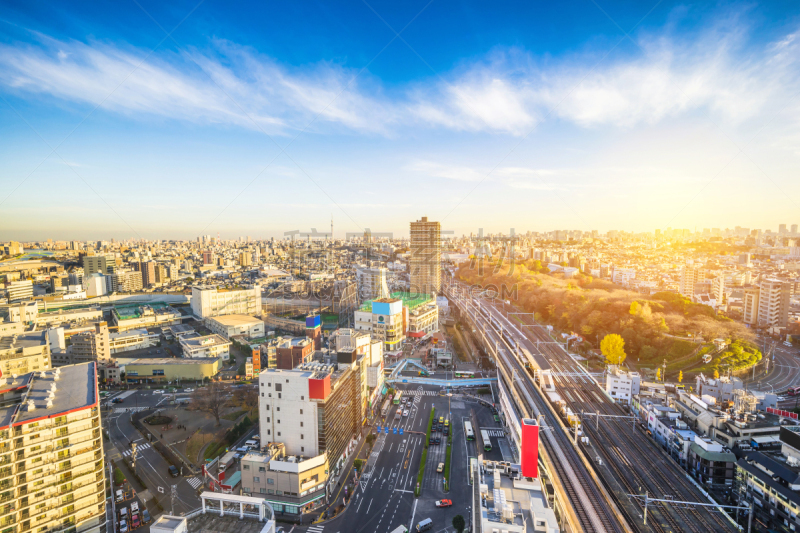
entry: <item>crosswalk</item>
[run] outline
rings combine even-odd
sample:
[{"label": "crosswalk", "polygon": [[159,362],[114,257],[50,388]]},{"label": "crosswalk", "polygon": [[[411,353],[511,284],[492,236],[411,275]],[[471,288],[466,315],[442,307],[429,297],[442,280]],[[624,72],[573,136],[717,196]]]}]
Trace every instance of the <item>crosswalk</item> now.
[{"label": "crosswalk", "polygon": [[[152,446],[148,443],[146,443],[141,445],[137,445],[137,451],[140,451],[145,450],[150,448]],[[130,450],[127,450],[122,453],[123,457],[127,457],[130,456],[132,450],[128,449]]]},{"label": "crosswalk", "polygon": [[324,526],[320,525],[311,525],[307,530],[308,533],[320,533],[324,530]]},{"label": "crosswalk", "polygon": [[187,479],[188,483],[193,487],[191,488],[197,489],[204,483],[201,479],[194,477],[196,478],[189,478]]},{"label": "crosswalk", "polygon": [[403,395],[412,396],[436,396],[439,394],[438,391],[424,390],[410,390],[406,391],[403,391]]},{"label": "crosswalk", "polygon": [[486,431],[490,437],[504,437],[506,436],[504,431],[499,429],[487,429]]},{"label": "crosswalk", "polygon": [[124,413],[127,412],[134,412],[143,411],[148,409],[152,409],[149,407],[130,407],[124,408],[116,407],[118,408],[114,408],[113,413],[118,414]]}]

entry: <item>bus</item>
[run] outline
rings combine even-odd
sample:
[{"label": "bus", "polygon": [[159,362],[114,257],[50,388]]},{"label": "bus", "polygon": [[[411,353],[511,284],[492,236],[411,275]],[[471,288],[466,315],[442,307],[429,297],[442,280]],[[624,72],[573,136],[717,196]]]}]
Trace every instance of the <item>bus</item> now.
[{"label": "bus", "polygon": [[381,413],[382,417],[386,417],[389,411],[390,401],[389,399],[386,399],[382,407]]},{"label": "bus", "polygon": [[474,372],[468,371],[456,371],[455,374],[455,378],[458,379],[470,379],[474,377]]},{"label": "bus", "polygon": [[472,424],[468,421],[464,423],[465,431],[465,436],[467,441],[474,441],[474,432],[472,426]]},{"label": "bus", "polygon": [[491,441],[488,432],[485,430],[481,430],[481,435],[483,442],[484,446],[484,450],[487,452],[491,451],[492,449]]},{"label": "bus", "polygon": [[400,404],[402,394],[401,391],[396,391],[396,393],[393,398],[393,404],[398,405]]},{"label": "bus", "polygon": [[787,392],[789,396],[796,396],[800,395],[800,386],[795,386],[797,387],[790,387]]}]

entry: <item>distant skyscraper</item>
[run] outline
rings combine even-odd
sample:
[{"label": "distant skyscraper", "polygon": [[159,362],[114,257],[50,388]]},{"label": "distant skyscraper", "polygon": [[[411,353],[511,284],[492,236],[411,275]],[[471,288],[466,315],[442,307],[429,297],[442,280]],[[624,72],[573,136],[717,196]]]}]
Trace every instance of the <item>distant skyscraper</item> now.
[{"label": "distant skyscraper", "polygon": [[783,234],[787,232],[787,228],[786,224],[780,224],[779,227],[778,232],[779,234]]},{"label": "distant skyscraper", "polygon": [[441,228],[439,222],[428,221],[427,217],[423,217],[419,220],[410,224],[410,281],[412,293],[438,293],[441,289]]},{"label": "distant skyscraper", "polygon": [[791,224],[791,232],[793,235],[797,235],[798,230],[798,226],[797,224],[793,224],[792,226]]},{"label": "distant skyscraper", "polygon": [[702,282],[705,278],[705,271],[701,265],[684,265],[681,273],[680,290],[680,294],[691,299],[694,294],[694,287],[696,283]]},{"label": "distant skyscraper", "polygon": [[84,277],[87,277],[95,273],[107,274],[107,256],[99,255],[97,256],[84,256],[83,259]]},{"label": "distant skyscraper", "polygon": [[203,265],[209,265],[214,263],[214,259],[213,252],[211,251],[204,251],[203,254]]}]

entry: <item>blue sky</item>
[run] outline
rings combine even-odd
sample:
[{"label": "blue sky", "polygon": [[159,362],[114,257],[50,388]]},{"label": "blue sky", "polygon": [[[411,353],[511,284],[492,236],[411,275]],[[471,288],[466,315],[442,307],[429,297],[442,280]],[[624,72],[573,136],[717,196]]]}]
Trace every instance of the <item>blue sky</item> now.
[{"label": "blue sky", "polygon": [[509,2],[489,7],[484,2],[387,2],[231,4],[213,1],[164,3],[139,0],[128,3],[16,3],[4,6],[0,20],[0,239],[81,238],[191,238],[201,234],[281,236],[284,231],[328,228],[332,216],[338,236],[369,229],[407,235],[409,221],[426,215],[458,233],[569,228],[644,230],[671,227],[774,227],[800,222],[800,7],[794,2],[737,3],[613,2]]}]

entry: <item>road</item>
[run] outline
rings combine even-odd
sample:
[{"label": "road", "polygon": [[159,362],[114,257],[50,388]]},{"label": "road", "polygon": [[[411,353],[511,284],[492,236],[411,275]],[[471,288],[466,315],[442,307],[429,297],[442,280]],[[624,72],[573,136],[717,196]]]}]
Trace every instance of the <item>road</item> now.
[{"label": "road", "polygon": [[[796,347],[788,347],[778,341],[771,359],[766,375],[763,365],[757,365],[754,378],[752,374],[745,377],[744,381],[749,388],[767,392],[784,392],[788,387],[800,385],[800,354]],[[758,346],[763,347],[763,339],[759,338],[755,341]]]},{"label": "road", "polygon": [[[513,460],[502,427],[495,422],[489,409],[459,394],[440,396],[438,387],[417,386],[412,390],[403,390],[403,386],[398,386],[404,396],[414,398],[407,417],[395,418],[396,406],[392,406],[385,422],[378,421],[381,430],[352,500],[338,517],[306,529],[310,533],[334,533],[389,532],[402,525],[412,530],[419,521],[430,517],[434,522],[433,532],[451,529],[453,516],[460,514],[469,520],[471,501],[471,489],[467,480],[469,458],[477,456],[476,441],[465,441],[463,422],[470,419],[474,412],[482,428],[491,430],[493,450],[483,455],[489,460]],[[435,472],[439,463],[445,463],[446,439],[441,433],[434,433],[442,439],[442,444],[429,446],[420,499],[413,498],[431,408],[437,419],[441,416],[449,420],[452,434],[451,471],[451,488],[446,494],[443,489],[443,474]],[[444,498],[453,500],[453,507],[441,509],[435,507],[435,501]]]},{"label": "road", "polygon": [[[176,495],[174,512],[179,514],[193,510],[202,505],[195,489],[203,483],[199,476],[181,476],[177,478],[171,477],[168,472],[169,463],[150,445],[132,424],[131,417],[134,411],[154,407],[167,400],[167,396],[154,394],[150,389],[112,392],[104,401],[110,406],[102,412],[104,426],[109,432],[110,442],[105,443],[107,457],[118,463],[129,458],[131,451],[131,443],[137,442],[137,473],[147,486],[149,497],[155,497],[167,512],[171,512],[171,486],[176,485]],[[124,398],[122,403],[109,403],[112,398]],[[160,514],[157,509],[148,508],[153,517]],[[163,488],[163,493],[159,492],[159,487]]]}]

